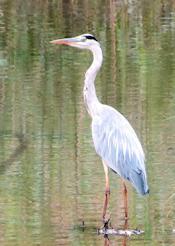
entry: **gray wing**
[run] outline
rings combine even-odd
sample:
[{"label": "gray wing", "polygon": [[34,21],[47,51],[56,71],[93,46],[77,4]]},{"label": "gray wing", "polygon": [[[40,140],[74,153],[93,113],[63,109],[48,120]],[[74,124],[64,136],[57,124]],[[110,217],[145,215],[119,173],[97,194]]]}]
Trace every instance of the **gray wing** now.
[{"label": "gray wing", "polygon": [[122,177],[130,181],[139,193],[144,194],[148,193],[148,190],[146,174],[144,162],[144,154],[140,143],[135,132],[127,120],[121,114],[111,107],[104,105],[101,113],[94,117],[92,123],[92,136],[96,151],[112,170],[117,173]]}]

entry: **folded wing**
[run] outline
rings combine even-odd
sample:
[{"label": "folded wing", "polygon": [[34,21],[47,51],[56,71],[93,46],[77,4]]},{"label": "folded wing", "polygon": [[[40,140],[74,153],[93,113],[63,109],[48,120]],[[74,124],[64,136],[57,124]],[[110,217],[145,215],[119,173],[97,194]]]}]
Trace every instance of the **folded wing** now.
[{"label": "folded wing", "polygon": [[92,124],[92,132],[93,140],[95,147],[96,151],[112,170],[117,173],[122,177],[130,181],[139,193],[143,195],[148,193],[148,189],[147,180],[144,161],[144,154],[141,145],[135,132],[127,120],[117,111],[111,107],[103,104],[103,109],[98,116],[94,117]]}]

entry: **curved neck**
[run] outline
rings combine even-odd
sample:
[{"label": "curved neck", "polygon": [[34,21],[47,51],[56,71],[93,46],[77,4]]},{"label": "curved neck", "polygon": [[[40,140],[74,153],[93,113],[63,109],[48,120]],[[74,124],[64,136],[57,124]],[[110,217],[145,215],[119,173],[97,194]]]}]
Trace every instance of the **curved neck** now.
[{"label": "curved neck", "polygon": [[91,65],[87,71],[85,75],[84,88],[84,100],[88,111],[91,116],[91,118],[98,109],[99,102],[97,97],[94,83],[96,76],[102,64],[103,57],[102,52],[102,51],[99,45],[95,45],[97,46],[93,46],[89,49],[92,51],[93,55],[93,61]]}]

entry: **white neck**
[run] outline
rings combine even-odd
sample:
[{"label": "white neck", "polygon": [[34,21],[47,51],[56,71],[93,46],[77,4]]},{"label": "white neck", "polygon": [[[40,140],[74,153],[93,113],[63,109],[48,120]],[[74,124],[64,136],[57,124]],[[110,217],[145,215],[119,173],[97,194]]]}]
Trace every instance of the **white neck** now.
[{"label": "white neck", "polygon": [[94,83],[97,73],[99,70],[102,64],[103,57],[101,47],[100,49],[100,45],[97,44],[97,45],[91,47],[90,50],[92,51],[93,55],[93,61],[91,65],[87,71],[85,75],[84,88],[84,100],[88,111],[91,116],[92,118],[94,114],[98,109],[99,102],[97,97]]}]

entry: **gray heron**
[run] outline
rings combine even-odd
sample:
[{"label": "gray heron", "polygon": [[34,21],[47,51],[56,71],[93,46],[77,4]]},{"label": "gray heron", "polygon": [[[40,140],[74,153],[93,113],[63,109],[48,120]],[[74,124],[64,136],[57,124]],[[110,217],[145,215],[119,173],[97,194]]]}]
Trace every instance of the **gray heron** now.
[{"label": "gray heron", "polygon": [[139,194],[146,195],[149,191],[145,166],[145,159],[143,150],[139,140],[134,130],[126,118],[122,114],[112,107],[101,103],[97,97],[94,83],[96,76],[102,64],[103,57],[102,50],[98,41],[92,34],[83,34],[72,38],[59,39],[51,41],[52,44],[61,44],[88,50],[92,51],[93,57],[93,62],[85,73],[84,88],[83,90],[84,100],[87,110],[92,119],[91,129],[93,141],[97,154],[101,157],[104,169],[106,185],[105,186],[105,197],[102,216],[105,223],[106,219],[106,211],[108,206],[110,191],[108,169],[110,169],[117,174],[123,179],[124,191],[125,216],[126,220],[128,216],[127,207],[127,189],[124,180],[129,180]]}]

